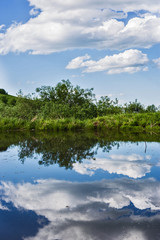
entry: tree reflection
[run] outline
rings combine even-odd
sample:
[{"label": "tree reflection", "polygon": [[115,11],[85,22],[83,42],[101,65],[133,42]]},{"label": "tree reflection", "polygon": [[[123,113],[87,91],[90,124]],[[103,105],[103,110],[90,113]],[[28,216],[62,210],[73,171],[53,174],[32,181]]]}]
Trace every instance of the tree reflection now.
[{"label": "tree reflection", "polygon": [[0,136],[0,151],[6,151],[9,147],[14,146],[18,146],[18,153],[19,159],[23,164],[27,158],[34,158],[36,153],[38,154],[39,160],[39,165],[50,166],[48,165],[59,164],[60,167],[64,167],[67,169],[71,169],[74,163],[78,162],[81,163],[85,159],[95,159],[98,149],[101,148],[105,152],[111,151],[113,147],[120,148],[119,142],[122,141],[138,142],[141,141],[154,141],[159,142],[160,136],[143,133],[138,134],[129,132],[95,132],[60,132],[59,133],[43,132],[37,133],[33,132],[1,133]]},{"label": "tree reflection", "polygon": [[40,137],[32,137],[20,143],[19,155],[19,159],[24,162],[26,157],[33,158],[35,154],[39,154],[41,159],[39,160],[39,164],[47,166],[55,164],[59,164],[60,167],[64,167],[67,169],[71,169],[74,163],[78,162],[81,163],[85,159],[94,159],[97,153],[98,148],[103,146],[104,150],[108,152],[115,146],[119,147],[119,143],[114,141],[110,141],[106,140],[100,143],[96,135],[95,134],[73,133],[61,133],[53,135],[48,134]]}]

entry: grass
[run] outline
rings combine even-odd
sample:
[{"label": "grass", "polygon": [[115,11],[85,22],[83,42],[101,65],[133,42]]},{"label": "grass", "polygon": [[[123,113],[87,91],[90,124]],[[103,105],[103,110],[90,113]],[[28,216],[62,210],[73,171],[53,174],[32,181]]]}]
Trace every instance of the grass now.
[{"label": "grass", "polygon": [[85,129],[89,130],[94,129],[104,129],[129,130],[131,129],[137,131],[153,131],[160,132],[160,113],[158,113],[124,114],[109,115],[107,116],[99,117],[92,119],[81,120],[72,118],[66,119],[34,119],[30,121],[28,120],[24,120],[16,118],[0,118],[0,131],[6,130],[4,131],[17,130],[38,130],[42,131],[46,130],[57,131],[72,130],[81,129]]}]

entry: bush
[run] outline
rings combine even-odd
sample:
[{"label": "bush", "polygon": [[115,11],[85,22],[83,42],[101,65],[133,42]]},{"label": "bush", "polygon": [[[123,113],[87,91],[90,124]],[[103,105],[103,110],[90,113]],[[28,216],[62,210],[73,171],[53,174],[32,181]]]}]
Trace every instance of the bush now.
[{"label": "bush", "polygon": [[0,89],[0,94],[8,95],[8,94],[4,89]]}]

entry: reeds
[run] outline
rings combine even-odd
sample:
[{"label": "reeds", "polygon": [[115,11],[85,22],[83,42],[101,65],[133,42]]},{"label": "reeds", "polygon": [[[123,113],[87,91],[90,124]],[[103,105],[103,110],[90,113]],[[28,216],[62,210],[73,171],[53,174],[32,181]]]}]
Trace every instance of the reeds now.
[{"label": "reeds", "polygon": [[70,130],[83,129],[89,130],[96,129],[119,129],[117,130],[126,129],[133,129],[139,131],[146,131],[151,130],[160,131],[160,113],[141,113],[137,114],[133,113],[134,114],[120,114],[110,115],[89,119],[82,120],[73,118],[59,119],[40,119],[36,118],[34,121],[19,119],[21,118],[3,117],[0,118],[0,130],[37,130],[66,131]]}]

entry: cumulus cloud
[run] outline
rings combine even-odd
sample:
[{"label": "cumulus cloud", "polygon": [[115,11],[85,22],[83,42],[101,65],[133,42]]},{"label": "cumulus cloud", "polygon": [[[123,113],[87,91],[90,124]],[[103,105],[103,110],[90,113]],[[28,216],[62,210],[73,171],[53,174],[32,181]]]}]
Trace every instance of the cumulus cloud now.
[{"label": "cumulus cloud", "polygon": [[[160,183],[152,179],[139,180],[119,179],[113,180],[105,180],[97,182],[72,183],[72,182],[52,180],[39,180],[35,182],[35,184],[28,183],[14,184],[10,182],[1,182],[0,189],[3,193],[3,202],[12,202],[16,208],[35,211],[37,215],[45,216],[49,220],[50,224],[39,230],[38,235],[24,239],[29,240],[52,239],[54,235],[54,239],[82,239],[86,240],[91,239],[93,240],[106,238],[113,239],[134,239],[138,236],[138,239],[150,239],[153,227],[155,235],[159,233],[159,227],[156,232],[155,226],[159,226],[160,219],[156,216],[155,211],[160,211]],[[133,207],[129,208],[131,201],[135,207],[139,209],[138,214],[134,215]],[[150,217],[145,217],[144,210],[150,213]],[[149,223],[149,229],[146,228],[147,223]],[[141,212],[143,209],[143,216],[141,216]],[[152,218],[152,212],[154,213]]]},{"label": "cumulus cloud", "polygon": [[70,0],[63,1],[61,0],[29,0],[30,4],[35,6],[35,7],[47,10],[52,7],[56,7],[55,8],[60,10],[69,9],[78,9],[76,8],[82,9],[86,8],[88,9],[92,8],[97,9],[101,8],[101,9],[105,8],[114,9],[118,11],[122,10],[122,8],[125,12],[139,10],[147,10],[153,12],[160,12],[160,4],[158,0],[153,0],[152,2],[149,0],[140,0],[142,1],[137,0],[133,1],[123,0],[108,0],[107,2],[104,0],[97,1],[89,0],[76,0],[78,1]]},{"label": "cumulus cloud", "polygon": [[115,74],[125,72],[132,73],[140,71],[145,71],[148,69],[147,66],[148,60],[149,62],[147,55],[138,50],[130,49],[131,50],[127,50],[122,53],[118,54],[114,54],[113,56],[107,56],[97,61],[89,60],[87,60],[91,57],[87,55],[79,57],[78,57],[69,62],[69,63],[66,68],[69,69],[85,68],[84,72],[92,72],[103,71],[107,71],[108,74]]},{"label": "cumulus cloud", "polygon": [[81,56],[74,59],[68,64],[66,68],[69,69],[75,69],[79,68],[84,67],[84,60],[86,60],[90,59],[90,57],[87,53],[85,56]]},{"label": "cumulus cloud", "polygon": [[[107,1],[103,0],[99,1],[83,0],[79,1],[41,0],[29,0],[30,4],[33,8],[30,12],[31,16],[28,22],[22,24],[20,23],[11,25],[4,33],[0,33],[0,54],[6,54],[9,52],[24,52],[28,51],[33,54],[47,54],[59,51],[63,51],[68,49],[83,48],[110,49],[117,49],[117,50],[136,47],[151,47],[153,44],[160,43],[160,17],[156,14],[160,12],[160,4],[158,0],[150,1],[142,0],[131,1],[123,0],[119,1],[115,0],[111,1]],[[125,25],[122,19],[127,17],[127,13],[130,11],[138,11],[142,9],[150,12],[150,14],[144,14],[133,18]]]}]

